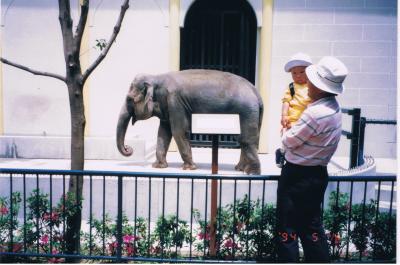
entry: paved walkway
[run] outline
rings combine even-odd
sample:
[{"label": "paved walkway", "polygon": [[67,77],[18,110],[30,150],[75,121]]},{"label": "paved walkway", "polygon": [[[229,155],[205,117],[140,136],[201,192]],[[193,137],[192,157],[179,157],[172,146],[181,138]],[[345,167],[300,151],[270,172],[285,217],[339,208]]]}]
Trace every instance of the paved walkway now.
[{"label": "paved walkway", "polygon": [[[158,169],[152,168],[151,164],[155,161],[155,156],[150,157],[147,162],[137,162],[114,160],[85,160],[85,170],[123,171],[149,172],[170,173],[201,174],[211,174],[211,148],[193,148],[193,159],[198,166],[197,170],[188,171],[181,169],[182,161],[178,152],[169,152],[166,157],[170,167],[163,169]],[[18,168],[41,169],[70,169],[70,161],[63,159],[10,159],[0,158],[0,168]],[[244,174],[233,170],[239,159],[240,153],[240,149],[219,149],[219,174]],[[275,166],[274,157],[272,154],[260,154],[261,168],[262,175],[279,175],[280,169]],[[384,159],[375,158],[377,174],[397,174],[397,159]],[[328,167],[328,172],[333,173],[348,168],[349,163],[349,159],[344,157],[334,157]]]}]

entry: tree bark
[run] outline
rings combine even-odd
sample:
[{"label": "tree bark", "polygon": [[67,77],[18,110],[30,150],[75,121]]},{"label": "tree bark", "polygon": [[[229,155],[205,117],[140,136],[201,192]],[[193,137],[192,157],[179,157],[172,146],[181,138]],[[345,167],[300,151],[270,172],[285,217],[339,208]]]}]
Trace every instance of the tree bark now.
[{"label": "tree bark", "polygon": [[[83,85],[79,83],[79,75],[76,77],[71,77],[72,81],[68,86],[70,104],[71,120],[71,170],[84,170],[84,137],[85,123],[83,93]],[[68,192],[73,195],[76,208],[73,215],[67,218],[67,226],[65,238],[66,244],[66,254],[79,254],[80,250],[80,241],[81,217],[83,187],[83,176],[79,175],[70,175],[69,186]],[[71,263],[78,263],[80,259],[67,259],[66,262]]]}]

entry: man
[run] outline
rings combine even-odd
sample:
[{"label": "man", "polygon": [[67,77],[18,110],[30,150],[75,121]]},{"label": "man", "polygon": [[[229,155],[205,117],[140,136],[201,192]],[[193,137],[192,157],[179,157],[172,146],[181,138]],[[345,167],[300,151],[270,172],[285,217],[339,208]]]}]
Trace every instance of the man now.
[{"label": "man", "polygon": [[337,148],[341,133],[341,113],[339,105],[335,97],[343,92],[343,83],[348,73],[346,66],[340,61],[333,57],[323,57],[317,65],[311,65],[306,68],[308,91],[311,102],[296,123],[282,135],[282,143],[286,150],[285,157],[286,162],[282,169],[278,183],[277,198],[278,258],[280,262],[299,262],[299,252],[298,239],[301,239],[306,262],[329,262],[329,250],[321,218],[321,206],[328,181],[327,165]]}]

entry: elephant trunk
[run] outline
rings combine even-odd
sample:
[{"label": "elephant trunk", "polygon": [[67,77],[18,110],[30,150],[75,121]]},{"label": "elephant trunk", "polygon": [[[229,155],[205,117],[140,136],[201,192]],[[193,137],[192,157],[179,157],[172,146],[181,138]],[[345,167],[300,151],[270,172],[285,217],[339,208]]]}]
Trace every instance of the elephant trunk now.
[{"label": "elephant trunk", "polygon": [[117,146],[120,153],[125,156],[129,156],[132,155],[133,151],[132,147],[129,146],[124,144],[125,138],[125,136],[130,119],[132,118],[132,124],[134,124],[136,120],[134,115],[128,109],[128,108],[127,104],[124,104],[121,110],[117,126],[117,137],[116,135]]}]

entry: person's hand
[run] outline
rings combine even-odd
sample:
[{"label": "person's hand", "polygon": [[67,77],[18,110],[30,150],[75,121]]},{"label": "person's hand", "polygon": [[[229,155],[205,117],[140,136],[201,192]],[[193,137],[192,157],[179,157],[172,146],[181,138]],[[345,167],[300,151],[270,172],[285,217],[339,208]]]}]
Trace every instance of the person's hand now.
[{"label": "person's hand", "polygon": [[282,128],[288,128],[289,125],[290,127],[290,123],[289,119],[287,115],[282,115],[281,118],[281,124]]}]

